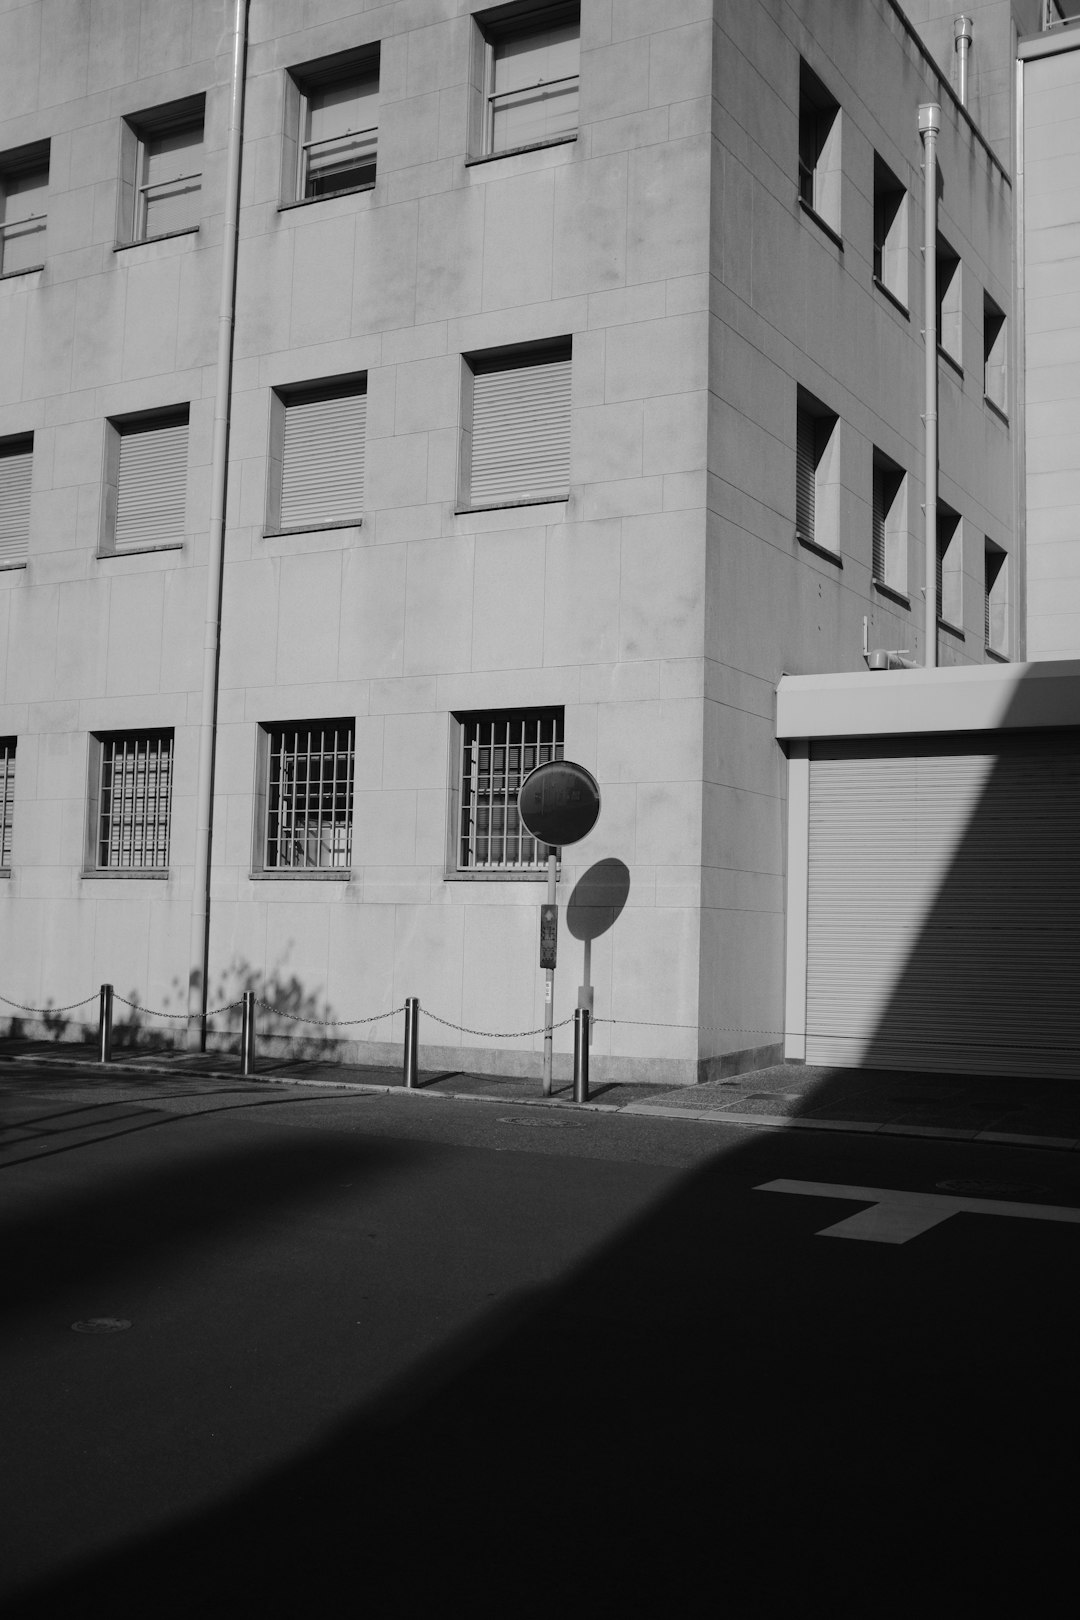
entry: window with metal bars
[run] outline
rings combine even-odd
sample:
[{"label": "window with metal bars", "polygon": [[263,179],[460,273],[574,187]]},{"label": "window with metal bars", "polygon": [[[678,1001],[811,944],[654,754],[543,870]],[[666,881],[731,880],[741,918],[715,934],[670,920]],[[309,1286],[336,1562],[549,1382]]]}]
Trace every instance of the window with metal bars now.
[{"label": "window with metal bars", "polygon": [[0,156],[0,276],[15,275],[43,267],[45,256],[50,144],[47,140]]},{"label": "window with metal bars", "polygon": [[461,760],[456,837],[458,871],[530,871],[544,868],[548,850],[525,830],[518,809],[518,796],[523,779],[537,766],[563,757],[563,709],[536,709],[465,714],[457,717],[461,736]]},{"label": "window with metal bars", "polygon": [[169,864],[173,746],[173,730],[103,733],[93,739],[97,754],[93,817],[93,866],[98,870],[164,870]]},{"label": "window with metal bars", "polygon": [[474,508],[568,499],[570,475],[571,383],[571,347],[569,339],[552,344],[466,356],[468,393],[465,415],[464,478],[463,505]]},{"label": "window with metal bars", "polygon": [[122,175],[119,205],[118,237],[121,244],[137,242],[196,228],[200,217],[203,156],[205,97],[199,96],[123,120],[122,135]]},{"label": "window with metal bars", "polygon": [[6,873],[10,868],[11,863],[15,783],[16,737],[0,737],[0,872]]},{"label": "window with metal bars", "polygon": [[376,43],[290,69],[285,76],[285,133],[280,202],[285,205],[373,187],[376,177],[379,107],[380,45]]},{"label": "window with metal bars", "polygon": [[352,863],[355,721],[338,718],[267,725],[260,728],[259,806],[255,868],[264,872],[327,871],[348,872]]},{"label": "window with metal bars", "polygon": [[492,155],[574,137],[578,129],[580,3],[499,6],[477,18],[485,50],[483,152]]}]

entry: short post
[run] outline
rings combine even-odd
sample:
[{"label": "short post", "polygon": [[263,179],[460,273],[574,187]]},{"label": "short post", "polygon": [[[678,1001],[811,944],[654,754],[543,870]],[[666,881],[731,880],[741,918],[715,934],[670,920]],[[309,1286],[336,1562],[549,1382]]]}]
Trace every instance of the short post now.
[{"label": "short post", "polygon": [[100,988],[98,1046],[98,1062],[103,1065],[111,1062],[112,1027],[114,986],[109,983],[103,983]]},{"label": "short post", "polygon": [[589,1054],[591,1014],[587,1007],[578,1007],[574,1012],[574,1103],[583,1103],[589,1101]]},{"label": "short post", "polygon": [[418,1089],[418,1030],[419,1002],[417,997],[408,997],[405,1003],[405,1018],[403,1076],[403,1084],[406,1089]]},{"label": "short post", "polygon": [[[545,992],[542,1085],[542,1094],[549,1097],[552,1093],[553,1059],[553,1026],[554,956],[551,957],[552,964],[545,969]],[[553,911],[557,903],[557,868],[558,854],[556,846],[549,845],[547,869],[547,904]]]},{"label": "short post", "polygon": [[250,1077],[255,1071],[255,992],[243,992],[242,1000],[241,1059],[241,1077]]}]

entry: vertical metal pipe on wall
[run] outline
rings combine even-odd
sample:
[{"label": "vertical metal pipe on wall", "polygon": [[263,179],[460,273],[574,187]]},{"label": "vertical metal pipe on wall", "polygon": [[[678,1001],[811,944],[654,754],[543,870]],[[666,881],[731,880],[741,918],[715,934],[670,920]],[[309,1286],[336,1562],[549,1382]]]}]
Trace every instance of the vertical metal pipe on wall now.
[{"label": "vertical metal pipe on wall", "polygon": [[954,21],[954,47],[958,57],[957,91],[961,105],[967,108],[968,86],[968,57],[973,35],[973,25],[971,17],[960,15]]},{"label": "vertical metal pipe on wall", "polygon": [[230,108],[218,330],[217,367],[211,465],[211,494],[198,765],[188,1007],[188,1045],[205,1049],[208,986],[212,817],[215,767],[228,444],[231,401],[235,297],[248,0],[235,0]]},{"label": "vertical metal pipe on wall", "polygon": [[939,104],[920,104],[917,123],[924,147],[924,320],[925,362],[924,440],[925,626],[925,667],[935,667],[937,662],[937,566],[938,404],[937,308],[937,173],[936,144],[941,115]]}]

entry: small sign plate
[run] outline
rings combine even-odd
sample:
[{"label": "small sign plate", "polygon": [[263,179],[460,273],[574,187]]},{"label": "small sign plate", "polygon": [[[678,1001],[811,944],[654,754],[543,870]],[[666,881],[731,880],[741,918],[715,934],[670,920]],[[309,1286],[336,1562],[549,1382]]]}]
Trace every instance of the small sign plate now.
[{"label": "small sign plate", "polygon": [[557,906],[545,904],[541,908],[540,949],[540,968],[554,970],[556,966],[558,915]]}]

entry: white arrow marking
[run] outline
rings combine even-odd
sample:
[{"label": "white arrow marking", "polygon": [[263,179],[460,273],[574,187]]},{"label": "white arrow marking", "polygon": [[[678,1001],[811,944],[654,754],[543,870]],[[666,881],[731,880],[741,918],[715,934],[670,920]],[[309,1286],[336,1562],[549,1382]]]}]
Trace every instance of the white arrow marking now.
[{"label": "white arrow marking", "polygon": [[781,1179],[757,1186],[757,1190],[858,1201],[871,1206],[820,1231],[817,1235],[847,1238],[900,1245],[961,1212],[1073,1223],[1080,1223],[1080,1209],[1066,1207],[884,1189]]}]

